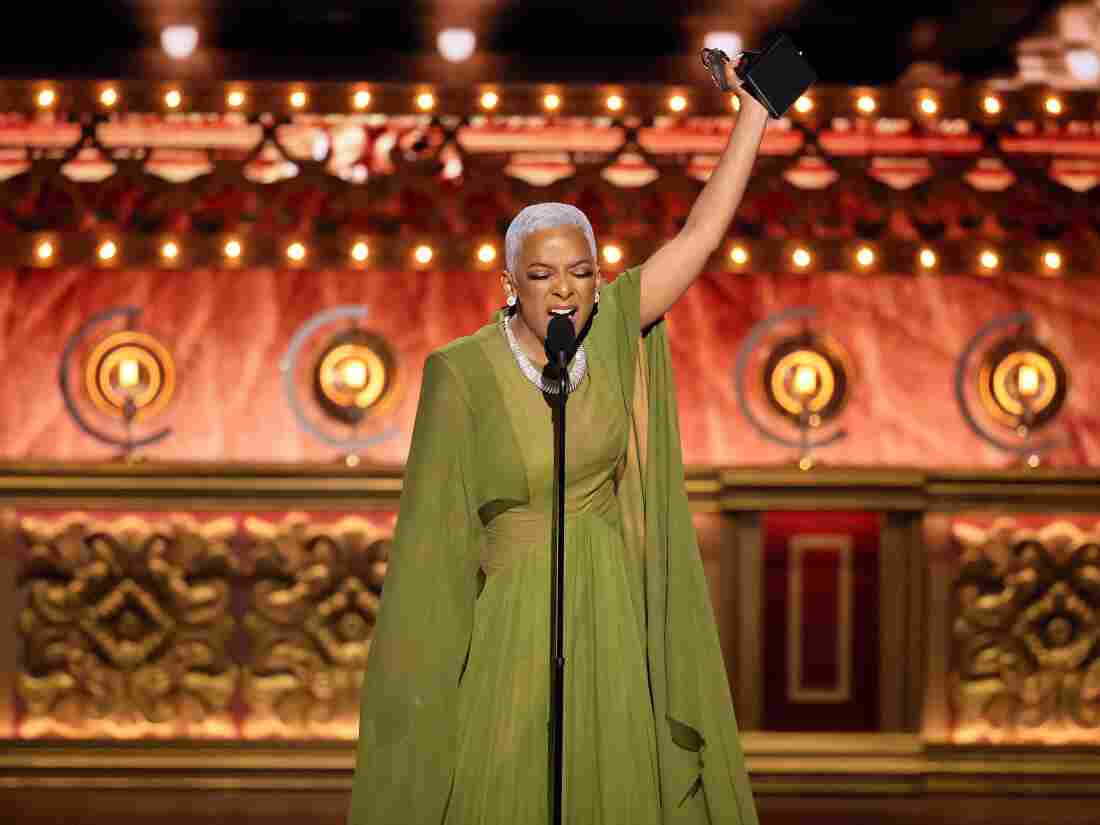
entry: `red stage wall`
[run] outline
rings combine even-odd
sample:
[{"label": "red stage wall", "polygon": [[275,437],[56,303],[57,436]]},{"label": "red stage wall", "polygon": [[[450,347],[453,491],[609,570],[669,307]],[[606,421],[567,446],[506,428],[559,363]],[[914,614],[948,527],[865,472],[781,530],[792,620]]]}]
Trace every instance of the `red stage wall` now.
[{"label": "red stage wall", "polygon": [[[487,272],[272,271],[79,271],[0,270],[0,458],[7,460],[84,460],[108,458],[114,452],[81,432],[67,416],[57,386],[57,367],[64,342],[94,312],[128,303],[144,307],[141,327],[156,334],[172,351],[179,367],[177,396],[158,424],[175,428],[172,437],[146,451],[150,459],[214,461],[327,461],[338,457],[336,451],[300,430],[284,398],[278,364],[296,328],[316,312],[342,304],[361,303],[371,307],[369,327],[386,337],[397,354],[405,377],[405,396],[389,418],[400,434],[363,455],[368,462],[401,464],[406,454],[423,358],[432,349],[483,324],[501,299],[498,277]],[[966,429],[951,391],[955,359],[981,325],[1008,312],[1029,311],[1038,319],[1038,332],[1063,360],[1070,374],[1069,402],[1055,426],[1066,436],[1067,446],[1050,457],[1056,467],[1100,464],[1100,415],[1090,408],[1100,393],[1100,319],[1095,280],[997,279],[933,276],[749,276],[721,273],[703,277],[671,312],[669,320],[681,411],[685,460],[691,464],[770,464],[793,458],[755,433],[738,412],[732,379],[736,349],[756,322],[793,305],[811,304],[820,308],[823,324],[845,345],[858,368],[854,394],[842,421],[850,437],[820,454],[827,463],[927,467],[999,467],[1009,462]]]}]

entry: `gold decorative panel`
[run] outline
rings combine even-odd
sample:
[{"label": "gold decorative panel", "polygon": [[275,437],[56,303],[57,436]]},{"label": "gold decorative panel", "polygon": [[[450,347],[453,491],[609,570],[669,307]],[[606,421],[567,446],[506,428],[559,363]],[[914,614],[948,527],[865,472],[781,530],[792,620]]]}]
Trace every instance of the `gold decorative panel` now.
[{"label": "gold decorative panel", "polygon": [[250,662],[245,669],[244,692],[249,709],[244,720],[245,737],[283,736],[356,738],[358,731],[359,694],[388,561],[390,536],[361,517],[347,517],[329,524],[311,523],[304,515],[290,515],[277,524],[251,517],[244,522],[247,541],[251,544],[255,578],[245,622],[250,644]]},{"label": "gold decorative panel", "polygon": [[233,737],[236,727],[227,709],[238,682],[238,670],[227,650],[234,627],[230,606],[231,578],[238,564],[231,543],[236,530],[235,521],[226,517],[206,522],[182,515],[151,520],[131,515],[105,521],[77,512],[53,519],[19,518],[15,538],[27,553],[19,583],[26,600],[18,619],[24,649],[15,689],[25,706],[19,729],[22,737]]},{"label": "gold decorative panel", "polygon": [[1063,520],[1032,529],[1005,518],[986,528],[961,523],[954,526],[954,537],[962,555],[954,588],[955,612],[952,647],[954,661],[950,693],[954,709],[956,738],[966,741],[1060,743],[1065,742],[1100,742],[1100,523],[1087,532]]}]

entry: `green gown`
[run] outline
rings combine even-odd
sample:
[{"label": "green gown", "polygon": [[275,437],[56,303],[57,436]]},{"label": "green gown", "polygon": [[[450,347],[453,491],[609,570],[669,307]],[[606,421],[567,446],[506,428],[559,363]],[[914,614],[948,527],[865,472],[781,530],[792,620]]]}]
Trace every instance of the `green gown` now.
[{"label": "green gown", "polygon": [[[549,585],[553,466],[551,413],[545,398],[521,373],[498,326],[499,313],[492,323],[428,356],[425,369],[390,565],[363,688],[359,750],[348,825],[544,825],[549,822],[548,742],[549,652]],[[756,825],[756,818],[704,575],[684,489],[674,393],[663,321],[639,334],[640,270],[633,268],[605,287],[585,341],[589,371],[568,402],[563,820],[571,825]]]}]

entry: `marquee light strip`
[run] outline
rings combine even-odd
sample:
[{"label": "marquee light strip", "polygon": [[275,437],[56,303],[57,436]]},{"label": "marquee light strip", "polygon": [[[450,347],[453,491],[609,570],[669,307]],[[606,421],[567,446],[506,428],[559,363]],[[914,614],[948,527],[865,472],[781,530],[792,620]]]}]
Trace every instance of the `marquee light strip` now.
[{"label": "marquee light strip", "polygon": [[[237,112],[247,115],[347,114],[428,115],[472,116],[477,114],[518,115],[603,116],[617,118],[667,116],[673,117],[729,115],[736,107],[736,97],[720,93],[698,77],[682,86],[632,85],[510,84],[476,83],[462,86],[357,82],[257,82],[229,80],[205,83],[139,80],[0,80],[0,111],[29,113],[54,112],[69,116],[93,113],[105,115],[122,112],[161,113],[216,113]],[[789,110],[789,117],[812,124],[834,118],[912,118],[918,120],[963,119],[976,122],[1052,121],[1095,120],[1100,118],[1100,93],[1093,91],[1067,91],[1036,85],[1004,90],[982,83],[949,89],[915,85],[871,86],[815,86]]]},{"label": "marquee light strip", "polygon": [[[388,271],[461,270],[497,271],[500,266],[500,239],[485,237],[457,240],[452,236],[395,237],[348,234],[276,237],[245,232],[216,235],[183,234],[159,236],[128,234],[42,233],[12,233],[0,248],[0,266],[29,267],[40,270],[84,266],[105,270],[147,268],[166,270],[266,268],[353,269]],[[1079,278],[1100,277],[1100,253],[1085,245],[1011,241],[998,244],[980,240],[923,243],[897,240],[733,239],[714,254],[709,268],[714,271],[785,274],[834,273],[1003,277],[1008,275]],[[608,239],[601,244],[601,266],[612,272],[645,259],[657,248],[656,240]]]}]

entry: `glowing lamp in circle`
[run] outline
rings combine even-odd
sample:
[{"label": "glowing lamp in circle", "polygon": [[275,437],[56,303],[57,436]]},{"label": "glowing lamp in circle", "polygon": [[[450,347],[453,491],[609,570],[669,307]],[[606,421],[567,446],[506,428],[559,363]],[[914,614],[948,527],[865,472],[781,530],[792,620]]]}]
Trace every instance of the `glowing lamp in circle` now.
[{"label": "glowing lamp in circle", "polygon": [[366,386],[368,377],[368,369],[366,364],[359,358],[352,357],[345,360],[340,366],[341,377],[344,384],[351,389],[360,390]]},{"label": "glowing lamp in circle", "polygon": [[175,378],[175,365],[166,348],[154,338],[142,332],[127,330],[109,336],[94,347],[85,364],[85,389],[94,405],[104,413],[131,421],[153,416],[167,404],[174,392]]},{"label": "glowing lamp in circle", "polygon": [[1064,402],[1068,385],[1067,373],[1059,358],[1049,348],[1027,335],[1016,335],[1001,341],[989,351],[978,374],[978,392],[984,408],[998,424],[1023,436],[1047,423],[1060,411]]},{"label": "glowing lamp in circle", "polygon": [[140,382],[140,364],[136,359],[130,358],[126,358],[118,362],[118,382],[119,386],[125,389],[130,390],[138,386]]},{"label": "glowing lamp in circle", "polygon": [[763,373],[765,393],[773,409],[802,428],[818,426],[838,414],[846,400],[849,370],[846,357],[837,344],[828,337],[805,333],[784,339],[772,351],[765,364]]},{"label": "glowing lamp in circle", "polygon": [[812,366],[805,364],[800,364],[795,368],[792,380],[792,388],[798,396],[807,398],[812,397],[819,383],[817,370]]},{"label": "glowing lamp in circle", "polygon": [[395,360],[382,338],[356,327],[339,334],[332,339],[319,357],[314,368],[314,395],[324,412],[334,419],[351,424],[359,423],[367,413],[377,411],[392,394],[394,388]]}]

